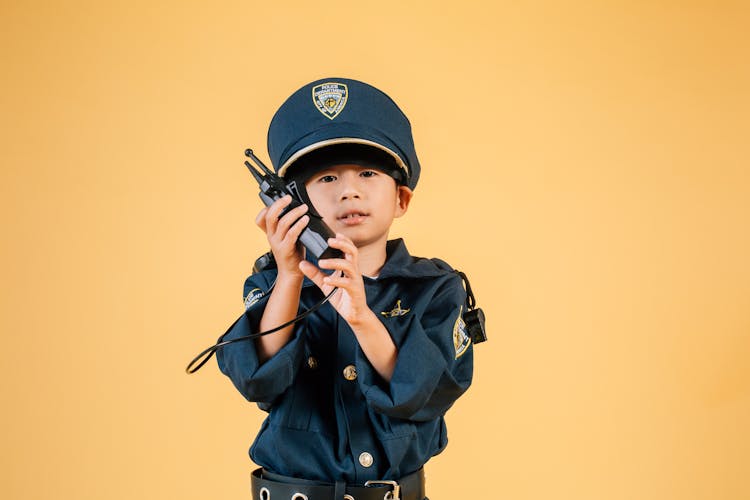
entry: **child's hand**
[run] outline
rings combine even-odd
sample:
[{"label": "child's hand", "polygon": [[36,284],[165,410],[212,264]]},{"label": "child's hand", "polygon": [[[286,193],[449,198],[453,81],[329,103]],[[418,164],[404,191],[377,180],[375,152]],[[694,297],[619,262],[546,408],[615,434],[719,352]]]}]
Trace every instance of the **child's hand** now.
[{"label": "child's hand", "polygon": [[[323,259],[318,262],[319,269],[311,263],[304,260],[300,262],[299,267],[305,275],[317,285],[326,296],[335,287],[341,289],[328,300],[336,310],[353,328],[372,314],[367,304],[363,280],[359,269],[358,258],[358,250],[352,241],[342,234],[338,233],[335,238],[329,238],[328,243],[331,247],[341,250],[344,254],[344,258],[332,259]],[[324,273],[320,269],[328,269],[338,271],[329,276]]]},{"label": "child's hand", "polygon": [[279,276],[303,278],[298,264],[304,259],[304,247],[297,244],[298,237],[304,229],[309,221],[309,216],[305,215],[309,207],[304,204],[291,210],[279,219],[279,214],[291,203],[292,199],[291,195],[287,195],[260,211],[255,220],[256,224],[265,232],[277,265]]}]

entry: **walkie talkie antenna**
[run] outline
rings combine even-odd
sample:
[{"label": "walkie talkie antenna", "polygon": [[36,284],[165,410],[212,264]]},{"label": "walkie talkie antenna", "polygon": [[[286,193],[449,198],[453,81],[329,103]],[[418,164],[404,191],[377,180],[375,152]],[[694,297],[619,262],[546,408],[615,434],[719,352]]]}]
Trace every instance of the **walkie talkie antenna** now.
[{"label": "walkie talkie antenna", "polygon": [[[253,160],[254,163],[261,168],[266,175],[274,174],[257,156],[254,155],[253,150],[249,148],[245,150],[245,155]],[[247,160],[245,163],[247,164]]]},{"label": "walkie talkie antenna", "polygon": [[263,176],[247,161],[244,162],[244,163],[255,179],[259,184],[263,182]]},{"label": "walkie talkie antenna", "polygon": [[[263,182],[264,178],[257,169],[246,160],[244,163],[255,179],[260,185]],[[256,165],[260,163],[260,161],[253,153],[251,149],[245,149],[245,155],[253,160],[256,164]]]}]

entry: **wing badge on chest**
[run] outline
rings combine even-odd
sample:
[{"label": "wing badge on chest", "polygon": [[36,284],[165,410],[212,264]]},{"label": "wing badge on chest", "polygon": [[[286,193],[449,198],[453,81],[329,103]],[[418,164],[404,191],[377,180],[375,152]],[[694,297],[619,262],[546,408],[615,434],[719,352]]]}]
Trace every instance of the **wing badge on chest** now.
[{"label": "wing badge on chest", "polygon": [[384,311],[380,313],[384,316],[390,318],[402,316],[408,313],[411,309],[403,309],[401,305],[401,300],[399,299],[393,309],[389,311]]}]

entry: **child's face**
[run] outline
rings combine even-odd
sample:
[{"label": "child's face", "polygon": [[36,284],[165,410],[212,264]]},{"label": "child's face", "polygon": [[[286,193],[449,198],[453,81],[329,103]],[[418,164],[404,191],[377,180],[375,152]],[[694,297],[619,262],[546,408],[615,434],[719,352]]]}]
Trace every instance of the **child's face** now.
[{"label": "child's face", "polygon": [[385,243],[393,219],[406,213],[412,193],[408,187],[398,185],[393,177],[379,170],[351,164],[343,164],[326,168],[317,172],[306,181],[306,190],[315,209],[334,232],[343,234],[351,239],[358,248],[379,242]]}]

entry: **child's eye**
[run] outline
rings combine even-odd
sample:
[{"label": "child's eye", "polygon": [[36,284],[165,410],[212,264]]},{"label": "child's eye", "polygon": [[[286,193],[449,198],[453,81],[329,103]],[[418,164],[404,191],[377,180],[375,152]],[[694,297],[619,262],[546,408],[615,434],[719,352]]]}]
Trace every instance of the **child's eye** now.
[{"label": "child's eye", "polygon": [[336,177],[332,175],[327,175],[323,176],[318,180],[319,182],[328,183],[332,182],[337,179],[336,178]]},{"label": "child's eye", "polygon": [[377,175],[377,172],[376,172],[372,170],[366,170],[364,171],[363,171],[359,174],[363,177],[372,177]]}]

